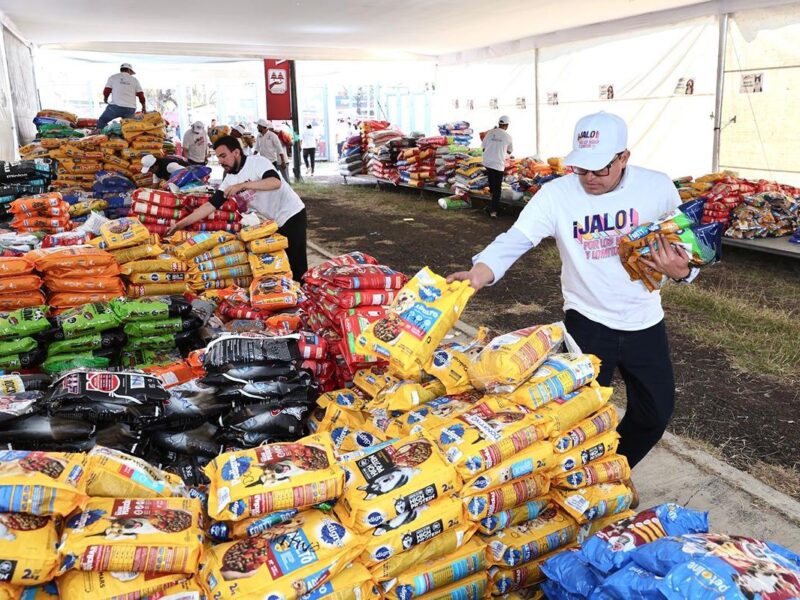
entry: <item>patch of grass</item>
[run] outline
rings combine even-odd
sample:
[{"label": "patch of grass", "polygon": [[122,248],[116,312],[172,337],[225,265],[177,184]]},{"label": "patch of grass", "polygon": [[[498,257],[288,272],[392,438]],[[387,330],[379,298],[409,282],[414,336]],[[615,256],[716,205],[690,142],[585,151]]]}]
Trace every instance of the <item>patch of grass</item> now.
[{"label": "patch of grass", "polygon": [[785,311],[766,307],[749,299],[734,296],[722,290],[709,289],[694,285],[668,285],[662,292],[665,306],[678,308],[689,313],[679,317],[679,326],[698,342],[718,347],[726,352],[735,368],[747,373],[772,375],[783,379],[783,384],[800,382],[800,320]]}]

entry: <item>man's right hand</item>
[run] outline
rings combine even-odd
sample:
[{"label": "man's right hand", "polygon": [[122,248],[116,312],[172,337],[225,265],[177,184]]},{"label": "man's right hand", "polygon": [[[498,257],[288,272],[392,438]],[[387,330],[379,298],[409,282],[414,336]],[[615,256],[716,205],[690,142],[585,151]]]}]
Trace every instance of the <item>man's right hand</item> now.
[{"label": "man's right hand", "polygon": [[477,291],[483,288],[494,280],[494,274],[488,266],[483,263],[477,263],[473,268],[468,271],[463,271],[450,274],[447,278],[448,283],[455,281],[468,281],[470,286]]}]

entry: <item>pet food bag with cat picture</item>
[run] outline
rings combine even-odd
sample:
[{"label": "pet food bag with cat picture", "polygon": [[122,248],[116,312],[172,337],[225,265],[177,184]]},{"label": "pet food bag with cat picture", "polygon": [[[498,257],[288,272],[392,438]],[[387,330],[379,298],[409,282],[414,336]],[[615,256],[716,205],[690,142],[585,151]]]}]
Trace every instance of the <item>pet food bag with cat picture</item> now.
[{"label": "pet food bag with cat picture", "polygon": [[205,467],[205,474],[210,479],[208,513],[213,519],[235,521],[290,508],[303,508],[334,499],[341,495],[344,482],[344,473],[336,464],[330,439],[322,435],[312,435],[294,442],[267,444],[253,449],[220,454]]}]

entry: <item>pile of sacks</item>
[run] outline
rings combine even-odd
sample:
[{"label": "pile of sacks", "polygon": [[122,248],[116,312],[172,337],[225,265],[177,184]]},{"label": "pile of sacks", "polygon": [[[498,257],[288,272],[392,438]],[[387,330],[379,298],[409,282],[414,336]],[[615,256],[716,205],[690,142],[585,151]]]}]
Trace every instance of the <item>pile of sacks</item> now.
[{"label": "pile of sacks", "polygon": [[221,231],[197,233],[186,235],[186,232],[178,232],[176,240],[184,236],[184,240],[175,246],[175,256],[188,265],[188,283],[198,294],[210,290],[227,288],[231,286],[248,287],[253,280],[253,273],[244,244],[235,234]]},{"label": "pile of sacks", "polygon": [[379,179],[392,182],[396,184],[400,181],[400,177],[396,163],[397,153],[392,151],[389,145],[385,145],[371,151],[368,163],[368,170],[369,174]]},{"label": "pile of sacks", "polygon": [[800,593],[800,555],[777,544],[743,536],[709,533],[707,514],[669,503],[656,506],[602,529],[584,541],[579,547],[554,555],[541,565],[542,576],[546,578],[540,586],[548,598],[583,598],[621,600],[632,598],[663,598],[671,600],[706,597],[740,599],[750,598],[797,597]]},{"label": "pile of sacks", "polygon": [[112,255],[102,250],[89,246],[58,246],[35,250],[26,255],[34,264],[37,271],[42,275],[44,287],[48,293],[47,303],[53,311],[57,313],[69,308],[79,307],[90,303],[107,302],[126,293],[121,280],[119,266]]},{"label": "pile of sacks", "polygon": [[[641,258],[648,259],[651,255],[651,248],[658,248],[657,234],[664,235],[668,243],[683,249],[689,258],[689,266],[700,267],[717,262],[721,256],[722,223],[717,222],[706,224],[700,224],[704,201],[697,199],[686,202],[673,211],[653,222],[640,225],[621,238],[618,249],[600,247],[594,248],[585,244],[583,249],[592,253],[594,258],[601,258],[609,254],[618,253],[622,262],[632,281],[641,281],[650,292],[659,289],[669,279],[663,274],[658,272],[641,262]],[[583,235],[590,235],[588,231]]]},{"label": "pile of sacks", "polygon": [[379,263],[375,258],[360,252],[355,252],[330,259],[311,269],[305,274],[303,290],[307,298],[303,306],[305,310],[309,328],[326,340],[329,350],[324,360],[335,365],[335,376],[321,378],[320,383],[324,390],[334,389],[352,380],[355,371],[361,367],[376,363],[383,360],[372,356],[367,356],[356,347],[356,340],[371,323],[385,316],[383,306],[393,301],[407,280],[403,274]]},{"label": "pile of sacks", "polygon": [[[390,131],[388,139],[387,137],[387,142],[398,137],[403,137],[398,133],[390,130],[390,124],[388,121],[372,120],[364,120],[359,122],[358,127],[361,139],[361,147],[362,155],[367,155],[370,145],[376,146],[383,142],[375,143],[379,138],[379,132]],[[385,135],[381,133],[380,135]]]},{"label": "pile of sacks", "polygon": [[441,124],[438,127],[440,135],[451,138],[450,143],[468,147],[472,140],[473,135],[473,130],[468,122],[464,121],[458,121]]},{"label": "pile of sacks", "polygon": [[159,112],[153,111],[144,114],[139,118],[123,119],[121,123],[122,136],[129,144],[131,150],[145,154],[152,154],[156,156],[163,151],[163,145],[166,138],[166,123]]},{"label": "pile of sacks", "polygon": [[8,210],[14,217],[9,226],[18,232],[31,233],[35,232],[56,233],[61,233],[72,229],[70,218],[70,207],[63,199],[59,192],[49,192],[42,194],[19,198],[11,202]]},{"label": "pile of sacks", "polygon": [[725,236],[740,239],[750,239],[790,235],[800,227],[800,189],[795,195],[779,192],[765,192],[745,197],[743,203],[734,209],[730,226],[725,232]]},{"label": "pile of sacks", "polygon": [[6,223],[14,219],[14,214],[8,210],[12,202],[22,197],[42,194],[47,191],[51,177],[51,165],[49,161],[39,160],[25,160],[17,162],[0,161],[0,223]]},{"label": "pile of sacks", "polygon": [[0,312],[6,312],[27,307],[37,307],[45,304],[45,296],[41,291],[42,281],[40,277],[34,273],[34,262],[25,256],[0,258]]},{"label": "pile of sacks", "polygon": [[59,189],[80,189],[92,192],[98,172],[113,172],[129,181],[140,174],[138,164],[130,157],[122,156],[128,148],[127,141],[117,138],[110,138],[104,135],[96,135],[76,140],[53,140],[59,144],[49,151],[49,156],[57,162],[57,179],[52,182],[53,186]]},{"label": "pile of sacks", "polygon": [[361,135],[353,135],[346,140],[343,146],[341,155],[339,159],[339,173],[344,177],[357,175],[365,172],[364,154],[361,145]]},{"label": "pile of sacks", "polygon": [[400,183],[410,187],[423,187],[434,180],[436,176],[435,157],[435,149],[429,146],[424,148],[415,146],[400,151],[396,162]]},{"label": "pile of sacks", "polygon": [[441,188],[450,189],[456,182],[455,176],[458,163],[456,155],[468,152],[468,147],[455,144],[438,145],[435,153],[436,157],[435,161],[436,175],[436,186]]},{"label": "pile of sacks", "polygon": [[[175,193],[170,191],[140,188],[131,193],[131,202],[128,215],[142,222],[151,233],[163,235],[181,219],[188,215],[196,208],[209,201],[210,195],[206,194],[184,193]],[[193,224],[189,229],[196,231],[224,231],[237,232],[241,227],[241,219],[235,200],[227,200],[221,207],[206,218]]]},{"label": "pile of sacks", "polygon": [[482,156],[476,156],[471,154],[458,156],[454,188],[474,193],[483,193],[488,186],[488,180],[485,169],[482,162]]}]

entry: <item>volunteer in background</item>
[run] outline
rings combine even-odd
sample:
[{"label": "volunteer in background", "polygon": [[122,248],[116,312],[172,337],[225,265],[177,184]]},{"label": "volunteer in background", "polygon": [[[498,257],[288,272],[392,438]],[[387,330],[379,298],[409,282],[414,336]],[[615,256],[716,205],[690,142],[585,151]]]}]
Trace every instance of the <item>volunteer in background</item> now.
[{"label": "volunteer in background", "polygon": [[219,188],[207,203],[202,205],[177,223],[168,231],[168,235],[176,230],[184,228],[207,217],[222,206],[227,199],[237,195],[247,203],[249,208],[266,218],[276,221],[279,227],[278,232],[288,239],[287,254],[294,279],[299,281],[307,269],[306,237],[307,215],[304,203],[284,179],[280,176],[272,163],[262,156],[255,155],[247,156],[243,154],[238,140],[231,136],[223,136],[214,143],[214,151],[226,175]]},{"label": "volunteer in background", "polygon": [[491,218],[497,218],[502,190],[502,184],[505,168],[505,159],[513,150],[512,137],[508,134],[509,116],[501,116],[498,121],[498,126],[486,132],[482,142],[483,154],[483,165],[486,171],[491,195],[491,201],[487,212]]},{"label": "volunteer in background", "polygon": [[349,136],[350,127],[343,117],[337,120],[337,128],[336,132],[337,142],[337,156],[341,159],[343,146]]},{"label": "volunteer in background", "polygon": [[[630,152],[627,148],[627,126],[621,118],[610,113],[601,112],[581,118],[575,128],[572,151],[563,162],[573,167],[574,173],[546,183],[521,213],[515,224],[474,258],[471,271],[451,274],[449,280],[467,280],[476,290],[497,282],[518,258],[548,236],[555,238],[562,262],[561,278],[566,327],[583,352],[596,355],[602,362],[597,382],[608,387],[618,367],[627,389],[627,410],[617,429],[621,436],[619,452],[627,457],[632,467],[636,465],[661,438],[673,413],[675,398],[675,384],[660,294],[648,292],[640,281],[631,281],[617,254],[618,240],[639,224],[654,220],[679,206],[681,200],[671,179],[663,173],[629,165]],[[691,282],[698,270],[689,268],[688,257],[681,248],[666,244],[663,236],[651,251],[654,260],[645,263],[676,281]]]},{"label": "volunteer in background", "polygon": [[[142,112],[146,112],[146,103],[143,90],[130,64],[122,63],[120,67],[120,72],[109,77],[103,91],[103,98],[107,106],[99,118],[97,124],[98,131],[104,129],[108,123],[118,118],[128,118],[133,117],[136,111],[136,98],[141,102]],[[108,102],[110,94],[113,102]]]},{"label": "volunteer in background", "polygon": [[154,185],[161,180],[167,180],[175,172],[189,166],[189,162],[183,158],[174,155],[158,158],[151,154],[147,154],[141,158],[142,169],[141,173],[152,173]]},{"label": "volunteer in background", "polygon": [[254,139],[248,132],[246,128],[243,124],[236,124],[231,129],[231,136],[235,138],[239,142],[242,153],[246,156],[253,154]]},{"label": "volunteer in background", "polygon": [[288,181],[287,165],[288,161],[283,145],[277,135],[273,130],[272,123],[260,118],[257,122],[257,128],[259,133],[256,139],[255,149],[258,154],[266,158],[275,165],[287,183]]},{"label": "volunteer in background", "polygon": [[317,145],[317,139],[313,131],[311,124],[308,124],[302,135],[302,151],[304,164],[306,168],[306,172],[313,176],[315,168],[315,157]]},{"label": "volunteer in background", "polygon": [[207,154],[209,141],[204,124],[200,121],[195,121],[183,137],[183,157],[186,158],[190,165],[207,165]]}]

